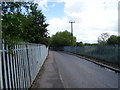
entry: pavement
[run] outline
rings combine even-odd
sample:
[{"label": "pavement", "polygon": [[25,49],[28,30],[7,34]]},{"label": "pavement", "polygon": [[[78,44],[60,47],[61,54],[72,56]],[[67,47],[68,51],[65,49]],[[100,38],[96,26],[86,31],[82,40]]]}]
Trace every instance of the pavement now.
[{"label": "pavement", "polygon": [[49,54],[48,59],[46,60],[42,69],[38,75],[32,88],[118,88],[118,79],[119,73],[116,72],[107,68],[103,67],[102,67],[99,65],[91,62],[79,57],[72,55],[61,52],[50,51]]},{"label": "pavement", "polygon": [[45,62],[37,77],[36,78],[36,79],[33,84],[32,87],[33,88],[63,88],[63,86],[62,82],[60,78],[58,69],[56,65],[56,63],[51,52],[50,51],[46,61]]}]

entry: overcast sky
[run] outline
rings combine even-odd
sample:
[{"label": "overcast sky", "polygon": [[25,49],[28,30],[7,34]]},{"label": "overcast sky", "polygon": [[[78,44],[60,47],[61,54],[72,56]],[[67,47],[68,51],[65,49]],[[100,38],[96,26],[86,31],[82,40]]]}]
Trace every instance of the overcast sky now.
[{"label": "overcast sky", "polygon": [[81,41],[85,43],[96,43],[98,38],[102,33],[106,33],[106,32],[110,34],[111,35],[118,35],[118,1],[120,0],[36,0],[36,1],[39,5],[39,10],[40,8],[46,17],[47,21],[50,25],[48,27],[48,31],[49,29],[50,36],[54,34],[59,31],[63,31],[66,30],[71,31],[70,26],[69,20],[70,21],[75,21],[73,28],[74,28],[73,35],[76,36],[77,40],[77,41]]}]

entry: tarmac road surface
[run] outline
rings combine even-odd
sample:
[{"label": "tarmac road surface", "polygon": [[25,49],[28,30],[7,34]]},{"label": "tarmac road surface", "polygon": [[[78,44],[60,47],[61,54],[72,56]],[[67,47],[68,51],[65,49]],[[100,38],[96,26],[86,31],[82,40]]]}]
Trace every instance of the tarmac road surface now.
[{"label": "tarmac road surface", "polygon": [[61,52],[50,51],[50,54],[51,52],[53,56],[52,56],[55,61],[57,65],[58,70],[60,75],[60,77],[62,81],[64,88],[118,88],[118,73],[115,72],[106,68],[100,66],[88,61],[73,55],[71,55]]}]

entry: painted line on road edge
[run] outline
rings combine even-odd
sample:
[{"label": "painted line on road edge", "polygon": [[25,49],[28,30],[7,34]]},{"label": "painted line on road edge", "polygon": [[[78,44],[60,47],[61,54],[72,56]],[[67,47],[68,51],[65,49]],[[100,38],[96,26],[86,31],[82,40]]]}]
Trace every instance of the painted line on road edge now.
[{"label": "painted line on road edge", "polygon": [[116,68],[114,68],[110,66],[106,65],[102,63],[97,62],[87,58],[73,53],[62,51],[68,54],[71,54],[83,59],[84,59],[91,62],[101,66],[104,67],[105,67],[114,71],[120,73],[120,70]]},{"label": "painted line on road edge", "polygon": [[57,68],[60,79],[63,86],[64,89],[65,87],[64,82],[62,78],[62,76],[58,67],[54,57],[53,58],[54,62],[55,61]]},{"label": "painted line on road edge", "polygon": [[119,72],[120,74],[120,70],[109,66],[98,62],[92,60],[81,56],[77,56],[79,57],[87,60],[94,63],[103,67],[105,67],[112,70],[116,72]]},{"label": "painted line on road edge", "polygon": [[64,83],[62,77],[62,76],[59,70],[58,71],[61,82],[63,86],[63,88],[65,88]]}]

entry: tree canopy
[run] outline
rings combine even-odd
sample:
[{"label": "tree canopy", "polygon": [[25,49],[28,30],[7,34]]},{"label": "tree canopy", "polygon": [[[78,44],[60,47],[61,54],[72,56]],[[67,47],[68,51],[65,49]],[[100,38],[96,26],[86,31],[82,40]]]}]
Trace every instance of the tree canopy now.
[{"label": "tree canopy", "polygon": [[[62,32],[57,32],[56,34],[51,37],[51,46],[75,46],[76,44],[76,37],[73,37],[70,32],[68,32],[67,30]],[[71,40],[72,40],[72,41],[71,42]]]},{"label": "tree canopy", "polygon": [[98,42],[99,44],[103,44],[103,45],[107,43],[107,41],[110,36],[108,33],[102,33],[98,38]]},{"label": "tree canopy", "polygon": [[98,41],[99,45],[111,45],[120,44],[120,36],[114,35],[110,35],[107,33],[102,33],[101,36],[98,37]]},{"label": "tree canopy", "polygon": [[81,40],[80,42],[76,42],[76,46],[84,46],[84,44]]},{"label": "tree canopy", "polygon": [[42,14],[41,10],[38,10],[38,4],[34,3],[30,2],[32,3],[26,2],[2,2],[2,35],[4,40],[9,41],[23,41],[33,43],[49,44],[48,43],[48,32],[47,28],[48,24],[44,21],[46,21],[46,17]]},{"label": "tree canopy", "polygon": [[112,35],[111,35],[109,39],[108,37],[107,43],[112,45],[115,44],[120,44],[120,36]]}]

